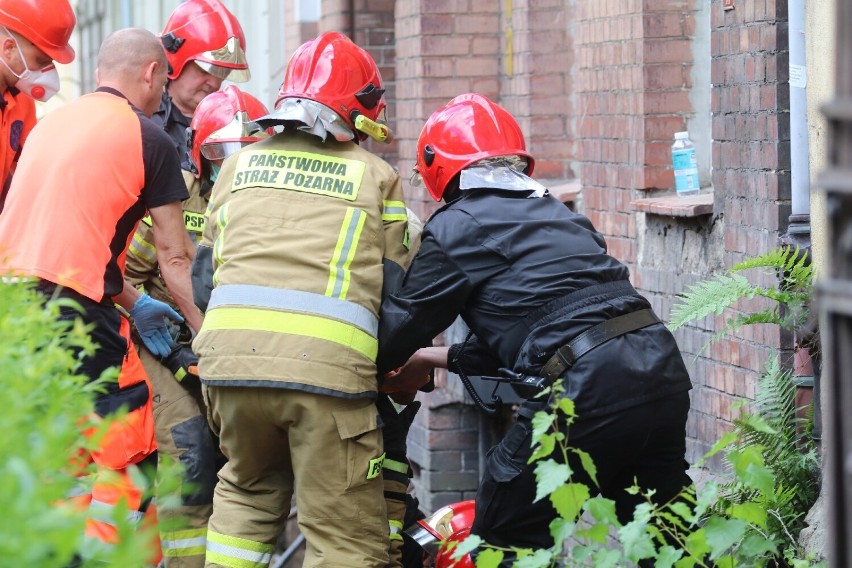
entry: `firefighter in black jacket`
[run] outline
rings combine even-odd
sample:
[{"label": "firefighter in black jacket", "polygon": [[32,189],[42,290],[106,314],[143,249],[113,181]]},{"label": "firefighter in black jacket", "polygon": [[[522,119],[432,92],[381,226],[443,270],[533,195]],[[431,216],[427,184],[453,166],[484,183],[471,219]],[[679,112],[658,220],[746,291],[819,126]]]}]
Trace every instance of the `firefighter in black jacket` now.
[{"label": "firefighter in black jacket", "polygon": [[[434,199],[446,201],[424,227],[421,247],[406,275],[402,288],[384,301],[380,314],[378,371],[389,374],[382,389],[404,400],[420,387],[431,367],[446,367],[457,373],[494,376],[501,367],[554,380],[560,376],[579,417],[570,429],[569,444],[590,454],[596,465],[600,493],[616,501],[618,517],[626,522],[642,497],[626,493],[636,478],[643,489],[655,489],[654,501],[665,503],[691,482],[685,471],[685,431],[691,383],[674,337],[652,312],[649,302],[630,285],[628,268],[607,254],[605,241],[587,218],[568,209],[530,177],[534,165],[517,122],[506,110],[478,93],[458,96],[429,118],[419,137],[415,170]],[[528,464],[532,415],[545,404],[532,398],[520,407],[517,421],[501,442],[488,453],[484,475],[478,492],[474,532],[493,545],[541,548],[553,545],[548,524],[557,516],[548,498],[536,502],[535,464]],[[417,348],[447,328],[459,314],[471,330],[469,341],[449,347]],[[575,480],[593,486],[579,463],[571,463]]]}]

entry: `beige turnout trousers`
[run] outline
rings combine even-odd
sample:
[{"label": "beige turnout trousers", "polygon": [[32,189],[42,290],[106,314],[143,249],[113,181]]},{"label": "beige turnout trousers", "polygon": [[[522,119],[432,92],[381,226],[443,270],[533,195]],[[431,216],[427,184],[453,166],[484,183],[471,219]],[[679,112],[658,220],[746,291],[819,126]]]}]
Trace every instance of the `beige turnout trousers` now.
[{"label": "beige turnout trousers", "polygon": [[220,471],[214,495],[213,514],[209,523],[206,566],[263,567],[269,562],[275,540],[284,527],[295,487],[299,528],[306,538],[305,568],[384,568],[388,563],[389,533],[382,479],[382,436],[377,424],[377,411],[371,399],[348,399],[279,388],[206,386],[204,390],[211,428],[220,436],[220,446],[228,461]]}]

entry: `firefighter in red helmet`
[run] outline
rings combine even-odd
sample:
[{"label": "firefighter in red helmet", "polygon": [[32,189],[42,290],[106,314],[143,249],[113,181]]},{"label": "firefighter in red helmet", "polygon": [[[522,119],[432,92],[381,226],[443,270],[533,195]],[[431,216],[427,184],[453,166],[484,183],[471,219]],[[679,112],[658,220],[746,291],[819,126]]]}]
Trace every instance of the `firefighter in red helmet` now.
[{"label": "firefighter in red helmet", "polygon": [[[206,414],[196,370],[197,360],[189,345],[194,334],[185,323],[172,323],[175,345],[163,356],[156,355],[137,339],[136,346],[153,388],[153,407],[156,437],[159,453],[181,463],[184,469],[183,487],[175,487],[175,499],[181,506],[170,507],[161,492],[158,514],[161,526],[160,536],[165,566],[171,568],[200,568],[204,563],[207,523],[212,511],[213,490],[222,460],[216,443],[206,423]],[[267,137],[271,133],[262,129],[253,121],[269,113],[263,103],[251,95],[230,85],[205,97],[198,106],[192,120],[189,135],[189,163],[183,174],[190,197],[182,202],[185,225],[190,238],[197,243],[201,237],[210,190],[223,160],[229,155],[242,147]],[[137,229],[128,251],[125,277],[129,283],[155,298],[177,309],[177,304],[161,279],[150,219],[145,218]]]},{"label": "firefighter in red helmet", "polygon": [[384,107],[382,78],[372,57],[345,36],[332,31],[301,45],[289,61],[275,110],[260,123],[279,126],[283,131],[226,159],[213,190],[205,229],[196,259],[196,277],[204,271],[213,291],[209,298],[196,297],[196,304],[206,306],[205,324],[193,343],[209,409],[209,419],[228,461],[220,471],[207,538],[207,566],[263,565],[268,562],[295,492],[299,526],[307,541],[305,566],[385,567],[388,563],[389,532],[382,482],[383,456],[381,431],[374,402],[377,392],[375,361],[377,318],[383,286],[401,280],[406,254],[407,215],[399,175],[390,165],[358,144],[367,134],[387,140],[388,128],[377,123]]},{"label": "firefighter in red helmet", "polygon": [[46,101],[59,90],[60,84],[54,62],[69,63],[74,60],[75,52],[68,42],[77,21],[68,0],[0,0],[0,91],[2,91],[0,129],[0,212],[2,212],[12,174],[26,139],[36,122],[36,116],[34,100]]},{"label": "firefighter in red helmet", "polygon": [[[385,391],[414,391],[421,385],[426,370],[438,365],[460,374],[496,376],[500,367],[551,382],[562,378],[566,396],[574,401],[578,418],[571,426],[569,444],[590,454],[597,466],[597,483],[603,495],[614,500],[619,518],[626,522],[642,497],[627,493],[636,478],[641,488],[655,490],[653,500],[664,504],[690,484],[685,459],[685,430],[691,382],[673,336],[654,314],[648,301],[631,286],[627,267],[606,253],[606,243],[587,218],[567,208],[531,177],[535,165],[517,121],[505,109],[479,93],[460,95],[429,117],[418,139],[415,171],[434,199],[446,202],[425,225],[419,250],[406,274],[402,288],[385,299],[380,312],[378,370],[381,375],[406,363],[400,371],[382,384]],[[488,455],[476,502],[476,517],[471,532],[500,547],[550,548],[553,544],[549,524],[557,515],[549,499],[536,500],[535,464],[529,464],[533,414],[547,407],[547,399],[528,398],[520,407],[515,425]],[[447,328],[460,315],[472,332],[467,342],[449,347],[418,347]],[[594,486],[574,453],[569,458],[575,481]]]},{"label": "firefighter in red helmet", "polygon": [[160,36],[169,62],[168,82],[161,105],[153,119],[161,124],[174,141],[181,161],[187,160],[186,131],[198,105],[203,98],[220,89],[224,80],[236,83],[247,82],[251,77],[245,53],[246,47],[245,35],[236,17],[218,0],[188,0],[179,4],[169,18]]}]

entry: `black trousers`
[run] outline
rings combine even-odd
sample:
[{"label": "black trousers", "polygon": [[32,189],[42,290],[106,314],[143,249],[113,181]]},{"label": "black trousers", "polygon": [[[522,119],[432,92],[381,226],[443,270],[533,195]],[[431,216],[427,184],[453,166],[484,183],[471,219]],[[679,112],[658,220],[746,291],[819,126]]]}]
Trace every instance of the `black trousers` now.
[{"label": "black trousers", "polygon": [[[635,506],[645,500],[641,495],[633,496],[624,491],[637,481],[640,488],[657,490],[652,500],[658,503],[666,503],[692,482],[686,473],[688,466],[685,460],[685,428],[689,406],[688,392],[683,392],[608,415],[577,422],[568,431],[568,445],[589,453],[596,465],[600,494],[616,502],[616,512],[622,524],[631,520]],[[519,417],[502,441],[488,452],[483,478],[476,499],[476,514],[472,532],[492,545],[537,548],[549,548],[554,544],[549,529],[550,522],[558,516],[547,497],[535,503],[536,485],[534,469],[538,462],[526,464],[532,452],[530,445],[532,426],[528,419]],[[569,464],[573,472],[571,481],[588,485],[591,492],[595,494],[595,485],[588,476],[575,454],[569,452]],[[550,457],[561,460],[558,450]]]}]

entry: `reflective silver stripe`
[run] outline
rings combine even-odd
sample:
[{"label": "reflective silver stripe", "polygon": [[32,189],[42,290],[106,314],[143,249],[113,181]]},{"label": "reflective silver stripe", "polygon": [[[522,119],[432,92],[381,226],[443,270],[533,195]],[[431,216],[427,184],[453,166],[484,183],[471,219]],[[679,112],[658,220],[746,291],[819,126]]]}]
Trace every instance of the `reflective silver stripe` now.
[{"label": "reflective silver stripe", "polygon": [[224,306],[239,306],[278,309],[287,311],[307,313],[336,319],[354,326],[368,333],[373,337],[377,337],[378,325],[378,318],[365,307],[348,301],[308,292],[295,290],[286,290],[256,285],[221,285],[213,290],[207,311]]},{"label": "reflective silver stripe", "polygon": [[207,551],[223,555],[227,557],[254,562],[259,564],[266,565],[270,562],[272,556],[271,552],[259,552],[215,542],[207,539]]},{"label": "reflective silver stripe", "polygon": [[349,279],[349,266],[353,259],[357,248],[361,230],[366,219],[366,213],[359,208],[350,208],[341,231],[335,253],[336,257],[331,267],[331,277],[333,281],[327,290],[325,295],[335,298],[345,298],[348,291]]},{"label": "reflective silver stripe", "polygon": [[385,201],[382,214],[383,218],[398,219],[402,218],[407,220],[407,210],[405,206],[399,202],[395,202],[393,201],[389,202]]},{"label": "reflective silver stripe", "polygon": [[[88,517],[93,520],[114,526],[116,526],[114,516],[115,506],[94,499],[89,503]],[[139,511],[132,510],[127,512],[127,520],[134,524],[138,523],[144,518],[144,513]]]},{"label": "reflective silver stripe", "polygon": [[206,546],[207,542],[206,536],[198,536],[200,537],[182,539],[166,540],[161,540],[162,547],[165,549],[184,549],[198,546],[202,547]]}]

